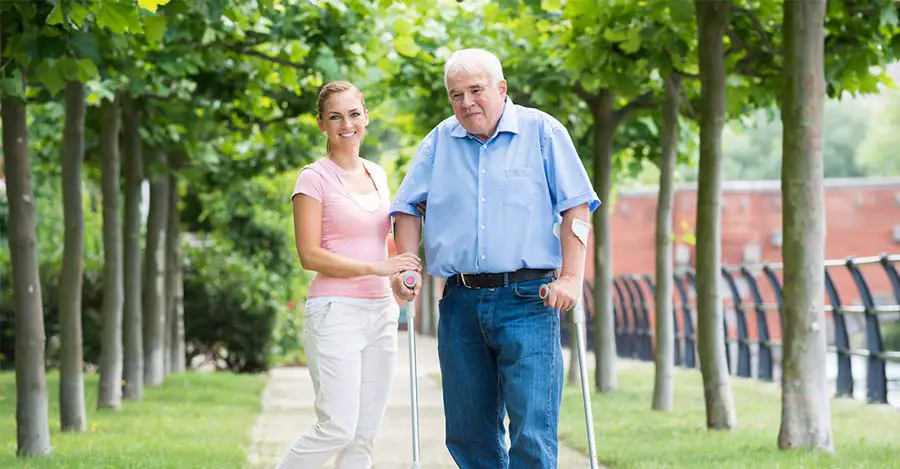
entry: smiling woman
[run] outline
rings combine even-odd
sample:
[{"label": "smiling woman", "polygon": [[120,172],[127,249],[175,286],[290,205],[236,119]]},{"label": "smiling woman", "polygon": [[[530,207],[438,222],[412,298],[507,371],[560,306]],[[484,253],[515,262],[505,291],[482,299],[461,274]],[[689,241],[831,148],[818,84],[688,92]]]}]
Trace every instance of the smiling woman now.
[{"label": "smiling woman", "polygon": [[327,135],[328,155],[301,169],[292,197],[297,251],[304,269],[317,272],[310,287],[304,311],[304,349],[307,355],[310,375],[315,385],[318,422],[296,440],[277,468],[318,468],[336,454],[338,467],[367,467],[371,464],[373,444],[387,405],[397,346],[399,308],[392,294],[387,277],[406,270],[420,270],[419,259],[411,253],[388,258],[387,242],[390,226],[388,211],[390,196],[385,172],[379,165],[361,158],[359,154],[368,123],[368,114],[362,93],[349,82],[335,82],[325,85],[319,95],[317,120],[319,129]]}]

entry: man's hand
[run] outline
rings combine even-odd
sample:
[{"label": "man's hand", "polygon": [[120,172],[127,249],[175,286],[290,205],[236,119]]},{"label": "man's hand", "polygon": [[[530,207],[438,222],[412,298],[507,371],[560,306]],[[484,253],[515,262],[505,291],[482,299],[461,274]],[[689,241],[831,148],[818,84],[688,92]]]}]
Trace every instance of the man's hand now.
[{"label": "man's hand", "polygon": [[391,286],[393,291],[396,296],[406,301],[412,301],[418,294],[421,288],[422,282],[422,276],[418,271],[414,271],[416,278],[416,285],[414,289],[410,289],[403,284],[403,280],[404,272],[401,272],[391,277]]},{"label": "man's hand", "polygon": [[564,274],[555,281],[549,284],[549,294],[544,300],[545,305],[561,311],[566,311],[574,308],[582,292],[582,285],[575,276]]}]

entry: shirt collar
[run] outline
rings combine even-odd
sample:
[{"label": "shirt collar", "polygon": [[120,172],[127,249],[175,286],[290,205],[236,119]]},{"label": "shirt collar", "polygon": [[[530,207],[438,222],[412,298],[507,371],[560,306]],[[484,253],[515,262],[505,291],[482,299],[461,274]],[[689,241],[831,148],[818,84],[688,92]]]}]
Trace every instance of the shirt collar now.
[{"label": "shirt collar", "polygon": [[[517,114],[516,107],[508,95],[505,99],[504,108],[497,126],[495,134],[496,135],[502,132],[509,132],[515,134],[519,133]],[[450,132],[451,137],[464,138],[470,135],[462,125],[457,122],[455,128]]]}]

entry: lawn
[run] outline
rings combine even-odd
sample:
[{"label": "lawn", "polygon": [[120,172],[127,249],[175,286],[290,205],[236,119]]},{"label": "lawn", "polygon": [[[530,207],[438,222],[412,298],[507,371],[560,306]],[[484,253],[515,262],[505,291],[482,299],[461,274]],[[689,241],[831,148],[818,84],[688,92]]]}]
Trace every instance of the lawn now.
[{"label": "lawn", "polygon": [[218,469],[247,467],[246,452],[255,418],[261,409],[260,397],[265,383],[264,375],[239,375],[223,373],[188,373],[169,377],[161,388],[145,388],[143,401],[138,402],[124,401],[120,411],[96,411],[98,375],[86,375],[87,431],[79,434],[59,432],[58,373],[49,373],[47,379],[49,397],[52,456],[25,460],[16,458],[15,377],[12,372],[2,372],[0,376],[0,468],[139,468]]},{"label": "lawn", "polygon": [[[592,401],[597,447],[601,462],[612,468],[649,468],[672,467],[709,468],[786,468],[802,467],[879,468],[898,467],[900,459],[900,410],[883,406],[874,406],[846,399],[831,399],[832,422],[836,451],[834,455],[804,452],[782,452],[777,449],[777,438],[780,422],[780,390],[776,384],[734,378],[732,384],[739,426],[731,432],[709,431],[705,429],[705,413],[701,376],[698,370],[675,369],[675,410],[669,414],[651,410],[654,368],[652,364],[629,361],[621,363],[618,373],[619,391],[609,394],[593,394]],[[587,454],[582,402],[579,387],[566,387],[560,426],[560,437],[566,444]]]}]

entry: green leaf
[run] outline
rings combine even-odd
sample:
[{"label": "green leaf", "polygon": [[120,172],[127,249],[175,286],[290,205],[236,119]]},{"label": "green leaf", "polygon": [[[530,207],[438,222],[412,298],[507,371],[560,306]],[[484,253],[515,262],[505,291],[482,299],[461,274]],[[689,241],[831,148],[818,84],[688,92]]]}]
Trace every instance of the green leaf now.
[{"label": "green leaf", "polygon": [[159,6],[168,4],[170,0],[137,0],[140,7],[152,12],[156,12]]},{"label": "green leaf", "polygon": [[404,18],[399,18],[394,22],[393,26],[395,34],[399,36],[411,36],[414,32],[412,23]]},{"label": "green leaf", "polygon": [[46,23],[49,25],[60,25],[63,21],[63,17],[61,4],[57,4],[52,10],[48,17],[47,16]]},{"label": "green leaf", "polygon": [[97,24],[101,27],[106,28],[116,34],[124,34],[127,30],[127,25],[128,21],[127,16],[127,11],[123,12],[121,6],[111,2],[105,2],[101,4],[97,19]]},{"label": "green leaf", "polygon": [[541,8],[545,11],[554,12],[562,10],[562,0],[543,0],[541,3]]},{"label": "green leaf", "polygon": [[281,84],[286,88],[293,90],[297,87],[297,75],[296,70],[292,67],[283,67],[281,70]]},{"label": "green leaf", "polygon": [[420,48],[411,37],[407,36],[399,36],[394,39],[394,44],[399,54],[409,57],[413,57],[417,55],[420,49]]},{"label": "green leaf", "polygon": [[25,92],[21,72],[18,68],[11,72],[11,76],[4,78],[0,81],[0,95],[7,97],[16,97],[21,99],[25,99]]},{"label": "green leaf", "polygon": [[74,51],[78,56],[91,59],[95,62],[99,62],[103,59],[97,43],[97,36],[88,32],[79,32],[71,33],[69,37],[70,44]]},{"label": "green leaf", "polygon": [[145,16],[144,18],[145,34],[148,40],[152,43],[162,42],[166,29],[166,21],[165,16],[157,15],[155,16]]},{"label": "green leaf", "polygon": [[73,3],[69,15],[70,20],[78,27],[81,27],[84,23],[86,19],[90,16],[91,12],[84,6],[78,3]]},{"label": "green leaf", "polygon": [[40,63],[35,71],[36,78],[46,87],[50,94],[54,96],[66,86],[66,80],[61,69],[60,62],[62,61],[51,61],[47,60]]},{"label": "green leaf", "polygon": [[610,29],[606,29],[603,34],[603,36],[606,40],[614,42],[622,42],[628,39],[628,35],[625,31],[621,31]]},{"label": "green leaf", "polygon": [[216,39],[216,31],[212,28],[206,28],[201,39],[201,44],[206,45],[215,41]]},{"label": "green leaf", "polygon": [[881,22],[881,27],[887,26],[896,27],[898,24],[898,18],[896,9],[893,5],[890,6],[882,9]]},{"label": "green leaf", "polygon": [[98,77],[99,73],[97,68],[93,61],[89,59],[81,59],[77,61],[78,77],[80,81],[86,83],[92,79]]},{"label": "green leaf", "polygon": [[638,29],[633,29],[628,32],[626,41],[622,42],[621,46],[624,51],[629,54],[637,52],[641,46],[641,31]]}]

